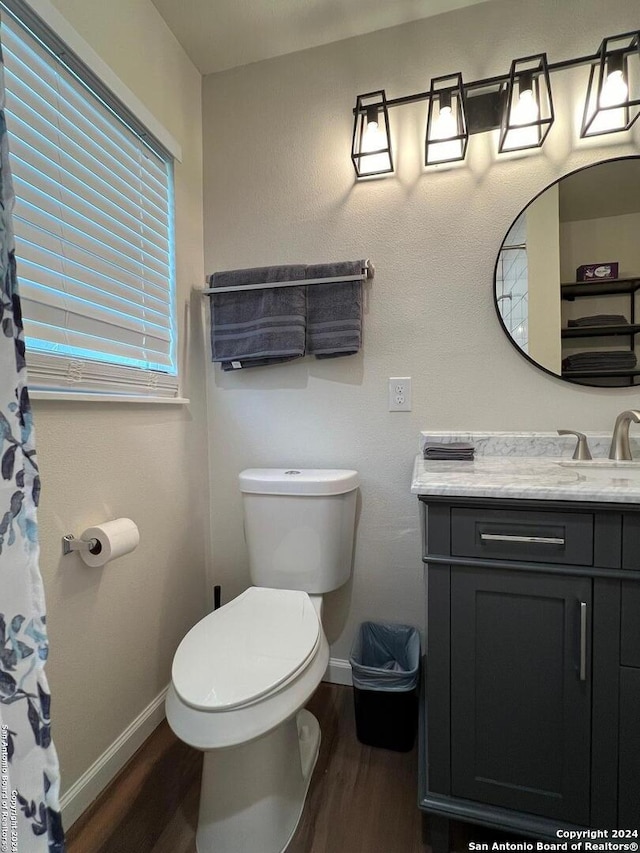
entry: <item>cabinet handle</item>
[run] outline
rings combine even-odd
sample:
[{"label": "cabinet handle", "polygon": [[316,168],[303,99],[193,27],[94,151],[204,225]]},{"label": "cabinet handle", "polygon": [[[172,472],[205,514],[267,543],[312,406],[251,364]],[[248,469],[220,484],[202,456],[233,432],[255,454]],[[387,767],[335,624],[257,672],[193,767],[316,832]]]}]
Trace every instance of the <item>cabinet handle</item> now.
[{"label": "cabinet handle", "polygon": [[542,544],[565,545],[565,539],[554,537],[532,536],[501,534],[480,533],[480,539],[484,541],[497,541],[527,543]]},{"label": "cabinet handle", "polygon": [[579,676],[581,681],[586,681],[587,649],[587,616],[588,604],[584,602],[580,602],[580,671]]}]

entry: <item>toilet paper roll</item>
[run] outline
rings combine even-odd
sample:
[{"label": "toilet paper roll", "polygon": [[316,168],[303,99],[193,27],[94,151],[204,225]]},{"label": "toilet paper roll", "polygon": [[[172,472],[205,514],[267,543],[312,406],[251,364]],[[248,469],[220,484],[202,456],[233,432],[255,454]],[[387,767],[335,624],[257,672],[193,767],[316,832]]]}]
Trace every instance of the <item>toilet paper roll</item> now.
[{"label": "toilet paper roll", "polygon": [[80,551],[80,555],[85,563],[91,567],[99,567],[104,565],[108,562],[131,552],[138,546],[140,539],[138,527],[130,518],[119,518],[87,529],[81,534],[81,539],[86,540],[96,539],[97,543],[94,548],[84,551]]}]

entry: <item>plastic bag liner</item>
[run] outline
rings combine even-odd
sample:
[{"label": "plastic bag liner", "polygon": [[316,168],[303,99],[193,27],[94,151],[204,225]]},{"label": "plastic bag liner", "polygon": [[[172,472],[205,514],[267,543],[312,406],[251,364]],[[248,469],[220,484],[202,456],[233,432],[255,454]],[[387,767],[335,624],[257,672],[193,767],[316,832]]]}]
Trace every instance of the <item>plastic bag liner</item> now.
[{"label": "plastic bag liner", "polygon": [[351,651],[350,660],[352,671],[353,686],[362,690],[393,692],[403,692],[413,690],[418,685],[420,658],[420,637],[416,628],[399,624],[381,624],[365,621],[361,626]]}]

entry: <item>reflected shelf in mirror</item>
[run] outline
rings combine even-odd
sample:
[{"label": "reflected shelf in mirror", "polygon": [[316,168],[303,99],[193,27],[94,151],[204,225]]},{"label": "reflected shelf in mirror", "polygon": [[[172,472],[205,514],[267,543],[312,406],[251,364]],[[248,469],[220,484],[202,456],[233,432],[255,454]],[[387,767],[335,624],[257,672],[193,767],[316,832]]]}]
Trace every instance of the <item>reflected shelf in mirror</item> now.
[{"label": "reflected shelf in mirror", "polygon": [[573,282],[561,284],[561,297],[563,300],[574,301],[576,297],[587,296],[602,296],[629,293],[635,293],[640,287],[640,276],[632,276],[624,279],[615,279],[584,282]]},{"label": "reflected shelf in mirror", "polygon": [[634,335],[640,332],[640,324],[628,324],[615,325],[570,327],[561,329],[561,336],[565,338],[601,337],[624,336]]},{"label": "reflected shelf in mirror", "polygon": [[[585,325],[573,325],[561,329],[561,338],[615,337],[622,335],[629,338],[629,351],[635,353],[635,330],[640,330],[640,324],[635,324],[635,294],[640,288],[640,277],[631,277],[624,279],[613,279],[597,281],[565,283],[561,285],[561,299],[572,302],[582,297],[593,298],[614,295],[629,295],[629,312],[631,320],[620,324],[609,323],[591,326]],[[630,386],[636,384],[634,378],[640,375],[640,371],[634,367],[621,367],[619,364],[616,370],[605,367],[586,369],[569,369],[563,366],[562,377],[570,380],[592,378],[628,378]],[[608,319],[619,315],[603,315]],[[625,318],[620,315],[620,320]]]}]

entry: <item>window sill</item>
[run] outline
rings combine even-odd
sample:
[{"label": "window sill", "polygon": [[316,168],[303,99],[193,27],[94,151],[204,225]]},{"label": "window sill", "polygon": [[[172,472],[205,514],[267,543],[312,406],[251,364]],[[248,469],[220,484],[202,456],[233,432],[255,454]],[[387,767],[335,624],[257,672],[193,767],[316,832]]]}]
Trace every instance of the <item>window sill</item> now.
[{"label": "window sill", "polygon": [[106,393],[77,392],[67,391],[29,389],[29,396],[31,400],[90,402],[158,404],[187,405],[191,404],[189,398],[179,397],[169,397]]}]

